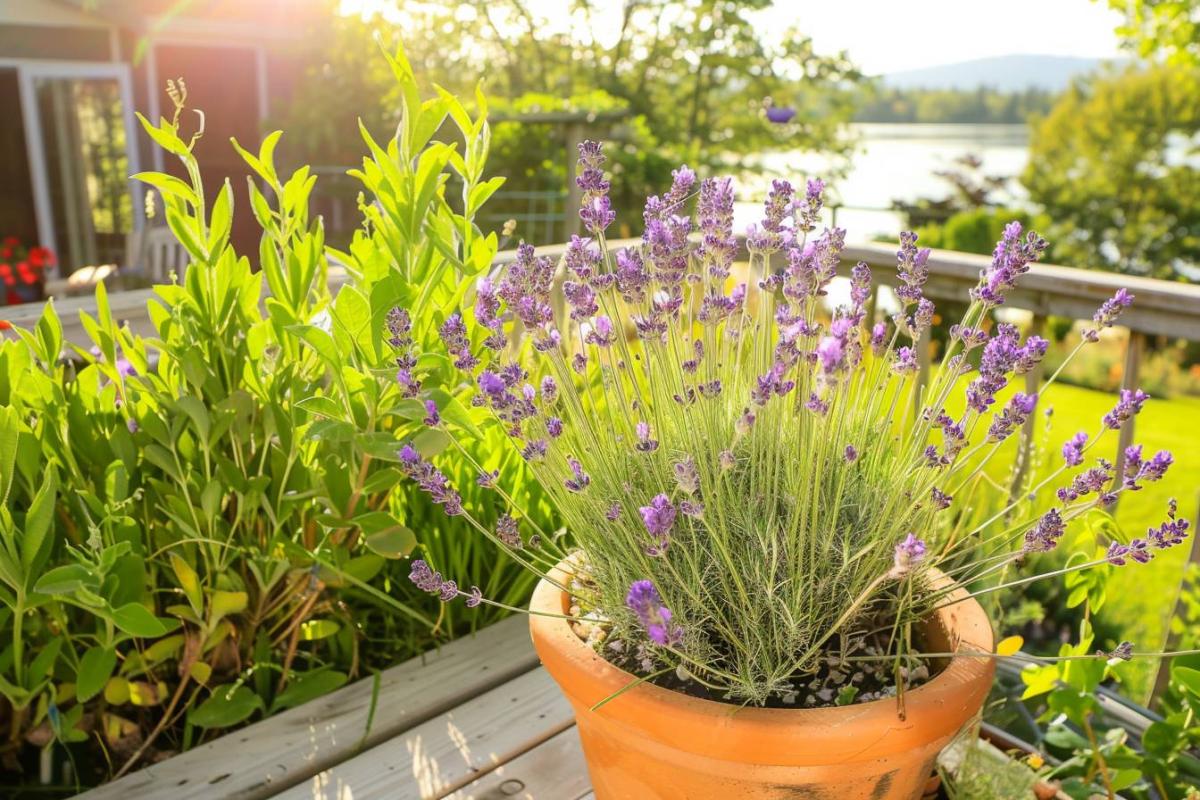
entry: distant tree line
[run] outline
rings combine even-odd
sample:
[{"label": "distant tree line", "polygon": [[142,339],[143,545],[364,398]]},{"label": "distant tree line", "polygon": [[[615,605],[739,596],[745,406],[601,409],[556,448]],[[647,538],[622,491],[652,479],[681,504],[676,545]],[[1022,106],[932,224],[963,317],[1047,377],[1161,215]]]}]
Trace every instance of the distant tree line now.
[{"label": "distant tree line", "polygon": [[967,90],[955,89],[904,89],[876,86],[862,91],[859,108],[854,119],[861,122],[904,123],[1025,123],[1033,115],[1045,115],[1053,106],[1060,93],[1033,87],[1015,92],[1005,92],[987,87]]}]

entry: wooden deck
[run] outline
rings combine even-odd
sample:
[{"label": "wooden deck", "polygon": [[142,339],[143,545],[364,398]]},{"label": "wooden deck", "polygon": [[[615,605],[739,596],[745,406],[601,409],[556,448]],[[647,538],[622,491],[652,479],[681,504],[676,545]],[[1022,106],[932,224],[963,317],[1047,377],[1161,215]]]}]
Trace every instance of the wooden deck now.
[{"label": "wooden deck", "polygon": [[304,800],[352,800],[445,798],[579,800],[592,795],[570,707],[546,672],[537,663],[524,616],[517,616],[382,673],[374,710],[372,678],[360,681],[304,706],[292,709],[81,795],[84,800],[206,800],[213,798]]}]

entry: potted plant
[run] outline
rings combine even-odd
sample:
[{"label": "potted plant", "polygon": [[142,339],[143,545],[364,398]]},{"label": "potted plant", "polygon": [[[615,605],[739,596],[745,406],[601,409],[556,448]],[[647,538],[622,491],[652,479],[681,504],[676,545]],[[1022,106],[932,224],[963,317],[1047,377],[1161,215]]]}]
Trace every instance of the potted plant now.
[{"label": "potted plant", "polygon": [[[1123,479],[1104,458],[1084,464],[1098,440],[1142,408],[1146,395],[1127,390],[1093,433],[1079,434],[1038,489],[1061,482],[1054,504],[1028,519],[1011,519],[1008,506],[981,524],[962,524],[963,490],[1035,413],[1037,394],[1005,391],[1011,379],[1035,369],[1048,343],[990,317],[1047,243],[1014,223],[1007,228],[936,371],[924,376],[917,357],[934,320],[934,306],[923,294],[929,254],[903,233],[894,283],[900,308],[888,319],[871,318],[871,274],[865,263],[853,267],[847,296],[827,315],[825,307],[843,250],[844,230],[817,230],[823,185],[811,180],[803,194],[776,180],[766,201],[764,220],[748,232],[749,270],[735,280],[732,183],[678,169],[669,192],[646,201],[642,242],[615,250],[603,235],[613,218],[599,144],[580,145],[581,218],[589,237],[572,237],[563,257],[562,311],[553,293],[559,264],[522,243],[514,262],[473,287],[474,339],[457,310],[439,323],[446,354],[420,352],[412,342],[409,311],[397,308],[387,320],[401,383],[432,429],[402,446],[399,467],[451,515],[474,518],[435,461],[445,409],[421,388],[422,371],[449,359],[476,389],[473,404],[506,431],[565,519],[568,533],[550,533],[509,515],[493,527],[471,523],[542,578],[530,606],[532,638],[543,663],[573,705],[597,797],[763,797],[913,798],[922,792],[939,751],[976,715],[990,686],[995,652],[990,621],[973,596],[1033,579],[1009,579],[1009,569],[1027,554],[1053,550],[1070,519],[1166,472],[1170,453],[1144,458],[1131,447]],[[1114,542],[1101,558],[1068,569],[1143,560],[1183,539],[1186,522],[1172,518],[1140,540]],[[415,560],[410,578],[423,590],[473,606],[489,601],[477,587],[461,588],[433,564]],[[1113,322],[1132,298],[1122,290],[1098,311],[1084,343]],[[479,469],[478,484],[496,487],[497,473]]]},{"label": "potted plant", "polygon": [[20,239],[14,236],[9,236],[0,241],[0,301],[0,305],[13,305],[44,300],[45,270],[54,264],[54,255],[49,249],[38,246],[28,248],[24,247]]}]

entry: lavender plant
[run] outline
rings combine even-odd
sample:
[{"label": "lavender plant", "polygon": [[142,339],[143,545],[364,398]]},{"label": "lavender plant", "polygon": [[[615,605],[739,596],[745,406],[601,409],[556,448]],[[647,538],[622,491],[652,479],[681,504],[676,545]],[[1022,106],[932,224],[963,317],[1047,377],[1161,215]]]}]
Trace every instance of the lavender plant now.
[{"label": "lavender plant", "polygon": [[[761,220],[747,235],[750,281],[734,281],[733,184],[727,177],[700,180],[686,167],[679,168],[667,193],[646,200],[641,244],[614,250],[604,234],[613,219],[600,144],[586,141],[579,150],[580,217],[589,235],[572,238],[562,259],[564,308],[556,315],[552,291],[560,265],[522,243],[513,264],[477,283],[472,312],[481,336],[470,340],[459,312],[445,320],[440,332],[450,358],[476,390],[473,402],[508,432],[564,518],[570,537],[549,535],[510,515],[493,528],[471,523],[543,578],[563,555],[572,555],[577,578],[567,587],[585,615],[603,621],[608,635],[600,651],[649,675],[686,674],[716,695],[759,705],[794,690],[796,678],[816,672],[827,656],[843,653],[854,634],[883,620],[890,626],[885,656],[899,658],[921,647],[913,625],[947,596],[930,578],[936,568],[979,593],[1014,584],[997,578],[1026,554],[1053,550],[1071,519],[1162,476],[1172,461],[1165,451],[1149,457],[1131,447],[1124,476],[1091,452],[1102,437],[1142,409],[1147,397],[1127,390],[1096,428],[1071,440],[1059,464],[1035,489],[1061,483],[1056,504],[1027,519],[1012,519],[1013,504],[966,531],[937,523],[1033,412],[1039,395],[1020,392],[999,400],[1012,378],[1032,371],[1046,352],[1047,340],[992,321],[992,313],[1047,246],[1037,234],[1009,224],[932,378],[923,381],[917,360],[934,320],[934,305],[924,294],[929,254],[911,233],[902,234],[894,282],[900,309],[887,320],[868,317],[873,277],[863,262],[851,268],[849,300],[826,314],[827,291],[843,259],[844,230],[818,227],[824,185],[815,179],[799,194],[785,181],[774,181]],[[1184,538],[1187,522],[1173,516],[1139,540],[1112,542],[1104,559],[1068,568],[1145,561]],[[473,516],[440,470],[410,443],[399,453],[403,470],[452,515]],[[396,309],[390,320],[401,385],[417,393],[413,367],[428,354],[413,351],[407,310]],[[463,589],[422,561],[413,563],[415,584],[447,601],[488,602],[476,588]],[[1097,312],[1081,348],[1114,323],[1133,297],[1121,290]],[[441,426],[437,405],[429,402],[426,424]],[[495,486],[495,474],[479,470],[480,485]]]}]

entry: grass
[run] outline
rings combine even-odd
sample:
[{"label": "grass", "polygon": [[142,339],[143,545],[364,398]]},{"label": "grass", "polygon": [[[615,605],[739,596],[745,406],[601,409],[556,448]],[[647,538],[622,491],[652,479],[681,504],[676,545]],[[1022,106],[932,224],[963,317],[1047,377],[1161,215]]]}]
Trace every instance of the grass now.
[{"label": "grass", "polygon": [[[1196,521],[1200,487],[1200,398],[1183,396],[1149,401],[1136,419],[1134,442],[1143,445],[1148,455],[1165,448],[1173,453],[1176,461],[1162,481],[1146,485],[1141,491],[1122,493],[1115,515],[1118,523],[1129,534],[1137,537],[1163,520],[1168,499],[1178,498],[1180,513]],[[1186,545],[1157,554],[1149,564],[1128,566],[1114,570],[1108,586],[1108,602],[1099,615],[1121,629],[1123,636],[1144,652],[1162,648],[1191,545]],[[1052,429],[1046,434],[1047,460],[1038,472],[1045,474],[1054,469],[1063,442],[1080,429],[1094,434],[1101,418],[1115,403],[1114,393],[1055,383],[1044,394],[1040,408],[1053,407]],[[1124,692],[1141,703],[1148,699],[1158,662],[1146,659],[1130,663],[1125,672]],[[1115,457],[1118,439],[1114,431],[1092,452],[1111,459]]]}]

